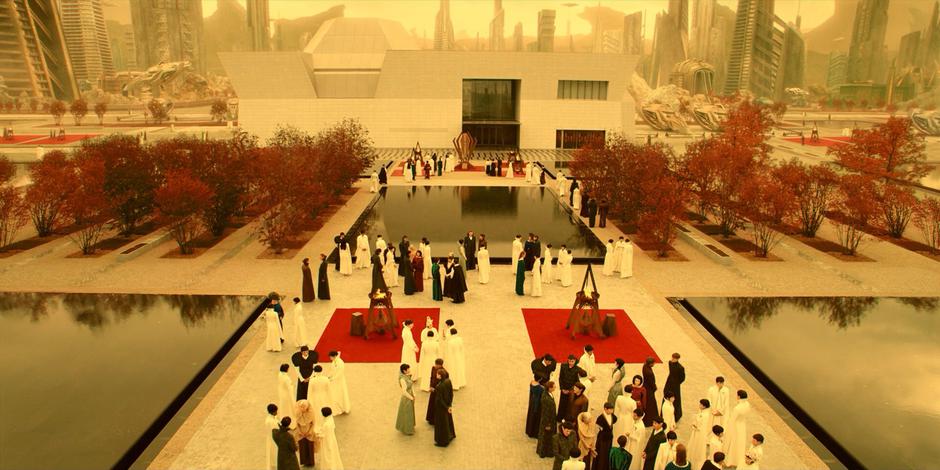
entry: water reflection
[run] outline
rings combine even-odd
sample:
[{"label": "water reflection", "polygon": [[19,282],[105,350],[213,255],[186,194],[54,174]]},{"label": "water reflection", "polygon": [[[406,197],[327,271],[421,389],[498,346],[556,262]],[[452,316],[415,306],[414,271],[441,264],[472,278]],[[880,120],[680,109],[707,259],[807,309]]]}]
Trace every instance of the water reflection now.
[{"label": "water reflection", "polygon": [[[803,311],[816,311],[821,319],[826,320],[828,324],[841,329],[860,325],[862,318],[879,304],[879,298],[869,297],[793,297],[789,298],[777,297],[742,297],[738,298],[727,298],[726,303],[729,310],[728,323],[735,332],[741,332],[751,329],[759,329],[764,320],[777,314],[782,306],[787,305],[796,307]],[[923,311],[937,310],[937,298],[910,298],[900,301]]]}]

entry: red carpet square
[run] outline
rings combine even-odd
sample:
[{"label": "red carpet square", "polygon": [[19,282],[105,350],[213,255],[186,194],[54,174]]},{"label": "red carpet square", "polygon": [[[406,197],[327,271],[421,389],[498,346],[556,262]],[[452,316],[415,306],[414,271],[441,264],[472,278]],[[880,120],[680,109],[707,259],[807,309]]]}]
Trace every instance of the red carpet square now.
[{"label": "red carpet square", "polygon": [[[822,137],[817,141],[813,141],[807,136],[805,140],[805,146],[824,147],[829,147],[846,144],[851,142],[852,137],[843,137],[839,136],[833,137]],[[799,144],[801,143],[801,137],[788,137],[783,140]]]},{"label": "red carpet square", "polygon": [[42,139],[28,142],[31,145],[64,145],[80,141],[86,139],[99,136],[96,134],[67,134],[61,138],[57,136],[52,138],[47,137]]},{"label": "red carpet square", "polygon": [[657,363],[661,361],[625,311],[621,309],[600,309],[602,316],[611,313],[615,314],[617,329],[617,336],[601,339],[597,337],[578,334],[573,341],[570,337],[570,331],[564,327],[571,309],[541,309],[523,308],[522,311],[533,350],[533,356],[539,356],[549,352],[561,363],[571,354],[580,357],[586,344],[591,344],[594,348],[597,363],[613,363],[616,358],[621,358],[628,363],[643,363],[647,357],[653,357]]},{"label": "red carpet square", "polygon": [[415,324],[413,330],[416,342],[420,342],[419,335],[425,325],[426,317],[430,316],[434,321],[435,327],[439,327],[439,308],[395,308],[395,314],[399,324],[395,332],[397,337],[393,340],[388,332],[383,335],[371,334],[368,340],[357,336],[350,336],[350,324],[353,312],[361,312],[364,316],[369,308],[340,308],[335,310],[315,349],[322,361],[328,361],[328,352],[332,350],[341,350],[343,360],[348,363],[399,363],[401,356],[400,324],[407,319],[413,320]]},{"label": "red carpet square", "polygon": [[37,135],[27,134],[21,135],[17,134],[10,138],[4,138],[0,137],[0,144],[17,144],[26,142],[43,137],[43,135]]}]

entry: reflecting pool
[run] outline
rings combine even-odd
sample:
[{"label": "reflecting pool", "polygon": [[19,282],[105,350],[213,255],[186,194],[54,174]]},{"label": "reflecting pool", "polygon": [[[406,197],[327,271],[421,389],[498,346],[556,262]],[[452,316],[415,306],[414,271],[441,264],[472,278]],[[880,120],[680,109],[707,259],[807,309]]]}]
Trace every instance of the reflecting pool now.
[{"label": "reflecting pool", "polygon": [[940,462],[940,401],[934,396],[940,385],[940,298],[893,298],[833,297],[829,298],[686,298],[687,302],[713,327],[856,459],[869,468],[926,468]]},{"label": "reflecting pool", "polygon": [[445,256],[449,252],[458,253],[458,242],[469,229],[486,235],[491,258],[510,258],[513,237],[520,233],[525,238],[529,232],[539,234],[543,247],[551,242],[556,258],[559,245],[566,244],[576,258],[596,260],[603,257],[604,245],[582,224],[577,223],[558,201],[553,192],[541,187],[491,187],[391,186],[383,189],[375,205],[364,214],[361,223],[373,241],[378,234],[397,244],[403,235],[408,235],[411,242],[416,245],[423,236],[430,239],[433,257]]},{"label": "reflecting pool", "polygon": [[0,293],[0,469],[38,469],[61,468],[99,469],[112,467],[252,314],[262,299],[257,297],[107,294]]}]

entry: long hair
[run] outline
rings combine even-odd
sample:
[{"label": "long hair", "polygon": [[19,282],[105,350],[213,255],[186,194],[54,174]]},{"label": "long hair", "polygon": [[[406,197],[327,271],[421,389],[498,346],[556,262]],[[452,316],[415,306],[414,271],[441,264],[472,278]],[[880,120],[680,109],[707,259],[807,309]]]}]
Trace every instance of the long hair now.
[{"label": "long hair", "polygon": [[676,453],[675,464],[681,467],[687,465],[687,450],[685,444],[678,444],[676,447]]}]

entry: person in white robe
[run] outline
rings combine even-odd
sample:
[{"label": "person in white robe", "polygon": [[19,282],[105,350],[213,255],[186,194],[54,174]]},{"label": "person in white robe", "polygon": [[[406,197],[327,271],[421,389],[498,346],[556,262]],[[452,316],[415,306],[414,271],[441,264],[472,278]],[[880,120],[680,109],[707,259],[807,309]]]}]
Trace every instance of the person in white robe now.
[{"label": "person in white robe", "polygon": [[576,187],[573,192],[573,197],[572,208],[576,214],[573,215],[577,216],[581,206],[581,193],[580,189]]},{"label": "person in white robe", "polygon": [[712,425],[720,425],[724,426],[726,419],[730,413],[730,389],[725,384],[725,379],[720,376],[715,378],[715,384],[708,389],[707,397],[711,405]]},{"label": "person in white robe", "polygon": [[531,282],[532,282],[530,295],[534,297],[539,297],[543,295],[542,283],[541,262],[540,258],[537,254],[534,258],[532,269],[532,277]]},{"label": "person in white robe", "polygon": [[585,386],[585,390],[583,393],[587,396],[591,389],[593,383],[596,379],[596,362],[594,354],[594,349],[592,345],[588,344],[583,348],[583,353],[579,359],[577,365],[586,372],[586,376],[580,378],[581,383]]},{"label": "person in white robe", "polygon": [[[426,320],[426,324],[425,328],[421,332],[419,338],[422,344],[431,336],[437,336],[438,341],[440,341],[440,337],[438,329],[434,327],[433,318],[427,315]],[[434,335],[430,335],[433,331]]]},{"label": "person in white robe", "polygon": [[466,359],[463,340],[461,336],[459,336],[456,328],[451,328],[449,334],[447,341],[447,347],[448,355],[445,364],[450,374],[450,377],[454,390],[459,390],[467,385],[466,372]]},{"label": "person in white robe", "polygon": [[455,326],[454,320],[450,319],[447,319],[441,329],[440,333],[440,357],[447,363],[449,351],[449,346],[450,330]]},{"label": "person in white robe", "polygon": [[341,358],[341,351],[331,351],[329,355],[332,367],[329,376],[330,381],[331,405],[335,415],[339,415],[350,412],[351,408],[347,383],[345,373],[345,363]]},{"label": "person in white robe", "polygon": [[693,468],[701,468],[706,459],[707,438],[711,431],[711,417],[710,402],[706,398],[699,401],[699,410],[691,424],[691,432],[688,443],[688,456]]},{"label": "person in white robe", "polygon": [[376,249],[382,250],[383,253],[387,248],[387,244],[386,242],[381,235],[377,235],[375,245]]},{"label": "person in white robe", "polygon": [[456,157],[449,152],[448,152],[445,163],[447,172],[453,172],[455,171],[456,163]]},{"label": "person in white robe", "polygon": [[398,274],[398,265],[395,260],[395,251],[394,247],[388,247],[386,251],[384,252],[385,256],[383,267],[383,275],[385,279],[387,287],[399,287]]},{"label": "person in white robe", "polygon": [[295,419],[292,414],[296,400],[295,382],[291,378],[288,371],[291,367],[287,364],[281,364],[278,375],[278,409],[281,410],[280,417],[282,418],[286,416]]},{"label": "person in white robe", "polygon": [[567,194],[568,180],[564,176],[563,172],[559,172],[556,178],[557,182],[557,192],[559,197],[563,200]]},{"label": "person in white robe", "polygon": [[432,258],[430,244],[429,240],[423,238],[423,249],[421,249],[422,256],[424,265],[424,270],[423,275],[424,279],[428,280],[432,278]]},{"label": "person in white robe", "polygon": [[568,287],[572,285],[572,268],[571,264],[573,257],[568,249],[563,246],[559,252],[558,261],[560,274],[560,278],[562,287]]},{"label": "person in white robe", "polygon": [[512,243],[511,258],[513,275],[514,277],[516,273],[517,263],[520,254],[523,250],[523,244],[522,240],[521,235],[516,235]]},{"label": "person in white robe", "polygon": [[315,432],[317,439],[315,461],[317,470],[343,470],[343,466],[335,434],[335,423],[331,409],[322,410],[317,415],[322,417],[315,428]]},{"label": "person in white robe", "polygon": [[633,267],[632,269],[633,253],[633,246],[631,240],[626,240],[622,246],[621,258],[619,268],[620,274],[620,278],[625,278],[632,277]]},{"label": "person in white robe", "polygon": [[308,338],[303,306],[300,297],[294,297],[293,300],[295,305],[292,311],[293,323],[294,324],[292,337],[296,346],[299,347],[308,344]]},{"label": "person in white robe", "polygon": [[434,331],[430,331],[422,342],[420,352],[420,358],[418,367],[421,376],[420,381],[420,387],[422,391],[430,392],[431,372],[436,360],[440,358],[440,344]]},{"label": "person in white robe", "polygon": [[643,410],[638,409],[633,412],[633,428],[628,436],[629,441],[627,449],[630,454],[634,456],[630,465],[629,470],[639,470],[643,468],[643,460],[641,456],[647,442],[647,431],[642,419],[643,414]]},{"label": "person in white robe", "polygon": [[[331,406],[331,399],[332,395],[330,390],[331,386],[330,379],[323,374],[323,367],[320,365],[316,365],[310,378],[309,382],[307,399],[311,404],[314,410],[318,410],[323,408]],[[317,415],[315,418],[320,419]]]},{"label": "person in white robe", "polygon": [[277,470],[277,447],[272,437],[272,430],[279,429],[279,420],[277,416],[278,406],[272,403],[267,406],[267,415],[265,419],[264,430],[263,435],[265,440],[266,456],[266,470]]},{"label": "person in white robe", "polygon": [[726,435],[726,464],[732,466],[740,466],[744,464],[748,440],[747,427],[747,418],[751,410],[747,392],[743,390],[737,390],[738,401],[732,410],[727,423],[725,437]]},{"label": "person in white robe", "polygon": [[375,193],[378,191],[379,185],[379,179],[378,175],[376,171],[371,172],[370,181],[370,193]]},{"label": "person in white robe", "polygon": [[706,460],[712,459],[717,452],[725,452],[724,442],[723,440],[724,430],[722,426],[713,424],[712,431],[709,435],[706,447]]},{"label": "person in white robe", "polygon": [[637,408],[637,402],[630,396],[629,386],[627,386],[627,391],[616,398],[614,405],[614,414],[618,417],[618,421],[613,426],[613,440],[616,441],[619,436],[627,436],[632,432],[633,426],[633,413]]},{"label": "person in white robe", "polygon": [[606,276],[611,276],[614,271],[614,256],[615,250],[613,240],[609,239],[605,246],[605,254],[602,273]]},{"label": "person in white robe", "polygon": [[347,276],[352,274],[352,260],[350,248],[350,245],[344,241],[340,243],[339,253],[340,259],[340,273]]},{"label": "person in white robe", "polygon": [[411,367],[413,379],[418,380],[417,355],[419,350],[413,335],[413,320],[404,320],[401,332],[402,346],[400,364],[407,364]]},{"label": "person in white robe", "polygon": [[614,272],[619,273],[620,271],[620,266],[623,250],[624,241],[624,237],[622,236],[614,243],[614,247],[613,268]]},{"label": "person in white robe", "polygon": [[527,162],[525,165],[524,169],[525,175],[525,181],[527,182],[531,182],[532,176],[532,166],[531,162]]},{"label": "person in white robe", "polygon": [[676,447],[678,443],[676,431],[669,431],[666,433],[667,441],[659,446],[653,466],[653,470],[664,470],[667,464],[675,461],[676,451]]},{"label": "person in white robe", "polygon": [[761,461],[763,456],[763,448],[764,438],[762,434],[754,434],[752,437],[751,446],[746,453],[744,463],[738,467],[741,470],[759,470]]},{"label": "person in white robe", "polygon": [[478,277],[480,284],[486,284],[489,282],[490,274],[490,256],[486,245],[483,243],[477,251]]},{"label": "person in white robe", "polygon": [[553,264],[552,266],[553,257],[551,249],[552,249],[552,244],[547,244],[543,251],[542,258],[542,282],[546,284],[551,284],[553,280]]},{"label": "person in white robe", "polygon": [[660,416],[663,418],[666,432],[672,431],[676,431],[677,425],[675,418],[675,409],[674,404],[675,398],[672,391],[664,391],[664,398],[662,403]]},{"label": "person in white robe", "polygon": [[356,238],[356,265],[357,269],[366,269],[371,268],[370,245],[368,236],[364,231]]},{"label": "person in white robe", "polygon": [[509,159],[507,161],[507,166],[506,177],[508,178],[512,178],[514,177],[514,173],[513,160]]},{"label": "person in white robe", "polygon": [[265,323],[266,330],[265,347],[267,351],[276,352],[280,352],[282,348],[281,343],[282,333],[277,312],[274,310],[273,305],[265,309],[265,311],[260,315]]}]

